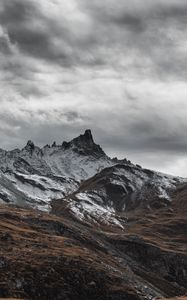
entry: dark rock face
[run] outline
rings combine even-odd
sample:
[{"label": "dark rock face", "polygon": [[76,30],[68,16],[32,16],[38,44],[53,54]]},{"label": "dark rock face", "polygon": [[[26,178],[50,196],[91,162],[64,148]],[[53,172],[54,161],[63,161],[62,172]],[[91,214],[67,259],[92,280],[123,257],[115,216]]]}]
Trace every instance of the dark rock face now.
[{"label": "dark rock face", "polygon": [[24,149],[32,153],[35,147],[34,143],[30,140],[27,142],[27,144]]},{"label": "dark rock face", "polygon": [[85,135],[80,136],[82,140],[83,140],[87,143],[89,144],[93,144],[94,142],[92,134],[90,129],[87,129],[84,134]]},{"label": "dark rock face", "polygon": [[81,155],[85,155],[83,156],[90,155],[99,158],[99,157],[106,156],[106,155],[100,146],[96,144],[95,143],[90,129],[87,129],[84,134],[81,135],[69,142],[63,142],[62,146],[66,149],[72,148],[75,152]]},{"label": "dark rock face", "polygon": [[55,140],[52,145],[52,147],[56,147],[57,146]]},{"label": "dark rock face", "polygon": [[[152,245],[141,239],[137,236],[130,237],[118,241],[117,248],[130,257],[135,261],[136,261],[136,265],[135,269],[139,267],[138,273],[143,275],[144,271],[155,277],[155,285],[157,285],[156,281],[157,277],[159,282],[159,277],[166,281],[165,284],[166,285],[165,292],[171,293],[177,293],[180,289],[181,293],[185,292],[185,288],[187,285],[187,279],[186,275],[187,265],[187,257],[179,253],[165,251],[154,245]],[[170,291],[168,291],[168,285],[170,285]]]},{"label": "dark rock face", "polygon": [[[32,174],[36,173],[35,172],[34,168],[27,162],[28,161],[20,157],[19,157],[17,158],[16,158],[13,164],[13,165],[18,172],[24,170],[29,173]],[[29,147],[29,151],[32,155],[33,149],[30,149]]]},{"label": "dark rock face", "polygon": [[[93,177],[86,180],[81,184],[77,191],[72,194],[74,199],[79,193],[91,196],[92,200],[100,198],[100,202],[104,205],[111,207],[118,213],[134,211],[140,209],[150,210],[153,209],[159,209],[170,205],[170,199],[168,195],[170,193],[172,194],[175,187],[175,181],[173,181],[173,187],[170,187],[167,195],[167,188],[164,187],[163,179],[160,175],[146,169],[140,168],[127,162],[125,165],[119,164],[104,169]],[[68,195],[69,198],[72,195]]]},{"label": "dark rock face", "polygon": [[84,134],[74,139],[70,142],[71,144],[77,146],[77,147],[88,148],[92,148],[94,146],[94,142],[91,131],[90,130],[86,130]]}]

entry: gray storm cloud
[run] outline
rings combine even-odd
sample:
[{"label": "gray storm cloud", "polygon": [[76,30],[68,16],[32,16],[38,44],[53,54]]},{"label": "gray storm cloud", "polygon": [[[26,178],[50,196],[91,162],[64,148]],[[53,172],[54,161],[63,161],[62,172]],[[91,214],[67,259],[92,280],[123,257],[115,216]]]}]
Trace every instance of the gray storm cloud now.
[{"label": "gray storm cloud", "polygon": [[111,155],[126,156],[146,166],[181,175],[187,176],[186,168],[187,128],[187,86],[186,82],[187,76],[187,2],[182,0],[144,0],[120,1],[108,0],[101,1],[75,0],[45,0],[40,1],[32,0],[0,0],[0,129],[1,147],[8,148],[23,146],[27,139],[32,139],[39,144],[47,143],[55,139],[60,142],[64,139],[72,138],[88,127],[92,128],[97,140],[106,150]]}]

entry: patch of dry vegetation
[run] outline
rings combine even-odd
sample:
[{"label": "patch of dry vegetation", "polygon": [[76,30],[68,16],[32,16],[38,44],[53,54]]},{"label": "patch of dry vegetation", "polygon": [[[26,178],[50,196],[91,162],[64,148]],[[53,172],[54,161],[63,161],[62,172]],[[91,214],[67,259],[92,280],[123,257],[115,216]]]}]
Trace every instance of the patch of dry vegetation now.
[{"label": "patch of dry vegetation", "polygon": [[[93,224],[87,226],[72,218],[70,212],[66,211],[60,217],[39,212],[11,207],[0,206],[0,296],[24,299],[73,300],[141,300],[151,296],[155,298],[180,296],[187,293],[187,230],[186,226],[187,216],[186,204],[187,200],[187,186],[181,186],[173,196],[172,206],[149,211],[141,210],[128,214],[128,221],[124,230],[116,227],[111,227],[104,225],[97,226]],[[178,300],[186,300],[184,296]]]}]

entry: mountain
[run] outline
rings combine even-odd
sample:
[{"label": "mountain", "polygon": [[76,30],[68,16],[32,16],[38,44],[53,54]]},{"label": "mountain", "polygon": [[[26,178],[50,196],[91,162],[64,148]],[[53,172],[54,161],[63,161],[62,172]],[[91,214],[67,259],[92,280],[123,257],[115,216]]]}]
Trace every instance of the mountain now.
[{"label": "mountain", "polygon": [[178,185],[184,181],[183,179],[148,170],[132,164],[127,163],[119,164],[104,169],[91,178],[83,182],[76,191],[60,200],[52,201],[53,211],[58,214],[64,213],[64,206],[72,215],[82,221],[92,222],[115,225],[123,228],[123,227],[126,222],[126,218],[123,216],[127,216],[129,212],[139,210],[151,211],[158,208],[166,207],[170,205],[172,195],[176,189]]},{"label": "mountain", "polygon": [[86,130],[84,134],[76,138],[69,142],[64,142],[60,145],[58,145],[54,142],[52,146],[47,145],[42,148],[36,147],[32,141],[28,141],[27,145],[22,150],[16,149],[12,151],[8,151],[0,150],[0,199],[5,202],[12,203],[24,206],[26,205],[41,209],[46,211],[50,210],[50,201],[54,198],[60,198],[77,189],[81,181],[86,179],[94,175],[102,169],[106,167],[114,164],[110,158],[106,156],[106,155],[99,145],[95,144],[90,130]]},{"label": "mountain", "polygon": [[[148,196],[149,191],[156,193],[162,202],[169,202],[169,194],[182,179],[143,169],[139,166],[134,165],[126,159],[122,160],[112,159],[108,157],[99,145],[95,144],[92,134],[90,130],[86,130],[84,134],[76,138],[69,142],[63,142],[60,146],[54,142],[51,146],[47,145],[42,148],[36,147],[32,141],[28,141],[27,145],[21,150],[17,149],[10,151],[0,150],[0,200],[7,203],[12,203],[21,206],[29,206],[50,212],[52,199],[61,199],[66,197],[75,191],[79,199],[84,194],[78,195],[77,191],[82,188],[82,182],[96,176],[87,182],[92,185],[92,191],[88,191],[94,193],[94,205],[101,203],[100,208],[109,211],[124,210],[128,198],[131,204]],[[112,204],[109,193],[116,193],[120,194],[120,198]],[[103,186],[98,193],[98,184],[103,181]],[[102,201],[102,193],[106,194],[105,204]],[[97,185],[93,188],[92,182]],[[89,199],[88,203],[92,202],[88,194]],[[137,196],[141,189],[141,195]],[[76,204],[74,210],[78,208]],[[84,200],[81,205],[86,202]],[[107,186],[107,191],[104,190]],[[95,200],[97,195],[97,202]]]},{"label": "mountain", "polygon": [[182,178],[168,175],[143,168],[126,159],[121,160],[108,157],[99,145],[95,144],[91,131],[86,129],[85,133],[68,142],[62,142],[61,146],[55,143],[39,148],[30,140],[23,149],[17,149],[10,151],[0,150],[0,256],[0,297],[10,298],[52,300],[151,300],[185,295],[187,291],[187,241],[186,237],[187,205],[187,180]]}]

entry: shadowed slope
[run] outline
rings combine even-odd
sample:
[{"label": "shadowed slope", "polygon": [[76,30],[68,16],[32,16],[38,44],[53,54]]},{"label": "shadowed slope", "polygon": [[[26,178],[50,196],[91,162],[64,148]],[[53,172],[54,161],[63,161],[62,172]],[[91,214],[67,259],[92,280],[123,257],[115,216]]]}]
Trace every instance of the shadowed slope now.
[{"label": "shadowed slope", "polygon": [[124,230],[118,227],[105,226],[98,230],[96,226],[88,227],[67,217],[58,217],[31,210],[26,210],[0,206],[0,241],[1,245],[0,254],[0,297],[14,297],[28,299],[36,299],[99,300],[122,300],[149,299],[182,295],[186,292],[187,253],[186,244],[186,231],[182,224],[186,219],[186,215],[182,216],[180,212],[171,211],[167,208],[143,215],[139,212],[135,215],[129,215],[129,219]]}]

